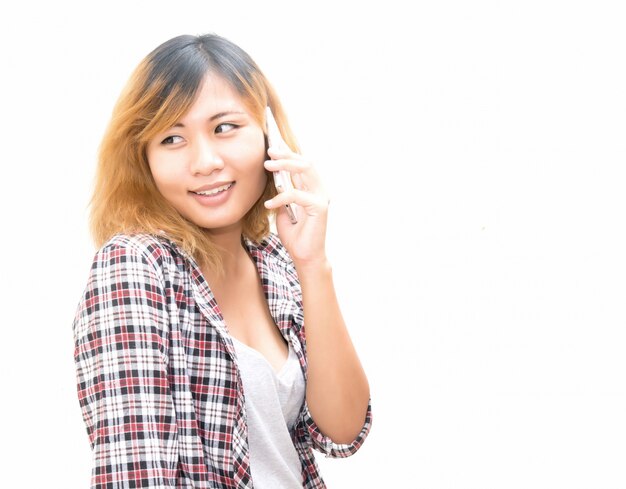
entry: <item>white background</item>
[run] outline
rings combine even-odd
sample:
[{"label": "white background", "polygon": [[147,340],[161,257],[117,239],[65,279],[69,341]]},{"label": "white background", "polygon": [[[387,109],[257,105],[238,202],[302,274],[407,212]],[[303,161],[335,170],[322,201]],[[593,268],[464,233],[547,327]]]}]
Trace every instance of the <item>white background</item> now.
[{"label": "white background", "polygon": [[625,222],[626,18],[615,1],[488,1],[376,2],[112,1],[102,2],[13,2],[3,7],[0,21],[1,157],[1,351],[2,487],[88,488],[91,459],[75,390],[71,323],[94,252],[87,231],[87,208],[97,148],[113,104],[132,69],[154,47],[177,34],[217,32],[247,49],[278,89],[304,152],[314,158],[332,196],[329,248],[344,313],[371,383],[375,426],[360,452],[348,460],[319,460],[330,488],[626,488]]}]

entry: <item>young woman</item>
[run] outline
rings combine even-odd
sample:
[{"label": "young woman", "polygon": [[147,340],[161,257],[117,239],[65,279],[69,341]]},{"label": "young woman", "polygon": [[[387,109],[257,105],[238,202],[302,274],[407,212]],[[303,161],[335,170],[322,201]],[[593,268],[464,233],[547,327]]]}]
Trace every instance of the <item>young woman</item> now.
[{"label": "young woman", "polygon": [[[333,286],[332,271],[324,250],[328,200],[312,164],[298,152],[276,94],[252,59],[234,43],[214,35],[176,37],[159,46],[140,63],[119,99],[101,147],[91,211],[92,232],[99,247],[74,324],[79,399],[94,455],[92,488],[323,488],[312,447],[333,458],[354,454],[368,434],[371,419],[368,384],[342,318]],[[289,148],[268,148],[264,110],[269,105]],[[296,188],[277,194],[271,172],[289,170]],[[295,204],[298,222],[292,225],[284,205]],[[269,231],[271,215],[275,215],[277,235]]]}]

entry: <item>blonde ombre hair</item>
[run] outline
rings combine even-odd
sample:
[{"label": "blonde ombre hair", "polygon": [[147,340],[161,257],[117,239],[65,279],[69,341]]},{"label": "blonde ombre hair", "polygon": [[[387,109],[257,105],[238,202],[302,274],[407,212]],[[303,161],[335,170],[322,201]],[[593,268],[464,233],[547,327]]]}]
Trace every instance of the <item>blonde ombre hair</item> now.
[{"label": "blonde ombre hair", "polygon": [[[259,68],[246,52],[228,40],[213,34],[198,36],[178,36],[162,44],[144,58],[131,76],[115,106],[111,120],[101,143],[90,213],[90,229],[96,245],[100,247],[115,234],[122,233],[128,234],[147,233],[160,235],[164,234],[203,265],[220,268],[218,251],[206,231],[183,217],[160,194],[153,179],[146,155],[147,144],[153,137],[174,125],[190,109],[207,74],[222,76],[235,89],[256,121],[265,129],[264,108],[270,106],[284,139],[293,151],[298,151],[297,145],[275,92]],[[255,242],[270,233],[270,217],[272,213],[264,207],[264,201],[277,194],[268,172],[267,184],[261,197],[243,218],[243,235]]]}]

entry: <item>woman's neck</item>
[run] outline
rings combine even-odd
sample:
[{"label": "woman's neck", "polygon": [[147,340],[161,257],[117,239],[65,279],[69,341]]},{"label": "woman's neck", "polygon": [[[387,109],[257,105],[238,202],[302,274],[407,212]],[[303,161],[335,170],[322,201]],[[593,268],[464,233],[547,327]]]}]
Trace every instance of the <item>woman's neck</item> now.
[{"label": "woman's neck", "polygon": [[217,281],[239,276],[246,265],[248,265],[251,259],[242,241],[241,228],[236,229],[220,230],[213,230],[209,231],[212,242],[214,243],[220,256],[222,264],[222,273],[218,274],[208,270],[204,270],[205,275],[210,275],[207,278]]}]

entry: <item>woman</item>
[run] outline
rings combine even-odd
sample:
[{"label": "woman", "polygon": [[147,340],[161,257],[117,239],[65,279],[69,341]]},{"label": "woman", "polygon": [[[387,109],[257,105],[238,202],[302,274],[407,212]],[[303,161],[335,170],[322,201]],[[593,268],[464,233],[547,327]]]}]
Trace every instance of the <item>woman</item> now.
[{"label": "woman", "polygon": [[[140,63],[119,99],[101,147],[91,214],[92,232],[99,247],[74,324],[79,399],[94,455],[92,487],[323,488],[311,447],[333,457],[347,457],[359,448],[368,432],[371,420],[368,384],[342,318],[333,286],[331,269],[324,250],[328,202],[313,166],[298,152],[277,97],[258,67],[239,47],[216,35],[175,37],[157,48]],[[264,108],[270,106],[289,148],[268,148]],[[292,173],[295,189],[277,194],[270,173],[281,169]],[[298,223],[291,223],[284,206],[296,204]],[[275,214],[277,235],[270,232],[269,217]]]}]

